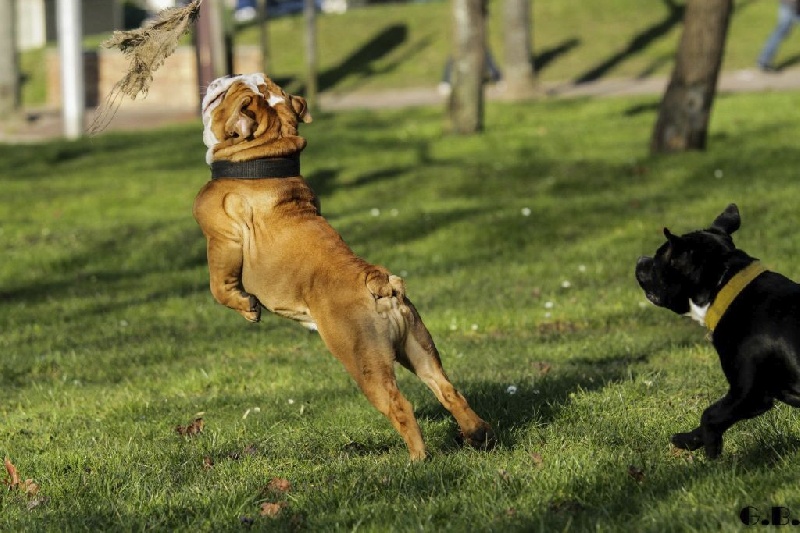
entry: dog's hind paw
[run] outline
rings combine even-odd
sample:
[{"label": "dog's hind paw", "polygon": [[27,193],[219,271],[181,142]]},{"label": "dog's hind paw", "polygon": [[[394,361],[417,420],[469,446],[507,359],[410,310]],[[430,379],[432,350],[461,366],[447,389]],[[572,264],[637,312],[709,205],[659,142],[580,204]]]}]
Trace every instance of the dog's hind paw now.
[{"label": "dog's hind paw", "polygon": [[485,422],[469,434],[466,434],[462,431],[459,435],[459,439],[462,443],[467,444],[472,447],[479,450],[490,450],[494,448],[497,442],[491,426]]}]

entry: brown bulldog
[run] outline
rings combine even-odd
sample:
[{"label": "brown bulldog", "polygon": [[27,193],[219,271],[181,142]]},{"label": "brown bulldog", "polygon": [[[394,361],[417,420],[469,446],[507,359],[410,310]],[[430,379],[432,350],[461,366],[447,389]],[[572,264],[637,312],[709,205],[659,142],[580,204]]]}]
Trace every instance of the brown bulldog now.
[{"label": "brown bulldog", "polygon": [[204,136],[212,178],[197,194],[193,212],[206,237],[211,292],[217,301],[235,310],[251,322],[259,321],[261,307],[317,330],[329,350],[340,360],[372,404],[387,417],[406,442],[412,461],[426,458],[424,442],[411,405],[397,387],[393,363],[398,362],[418,376],[454,416],[467,443],[478,448],[488,448],[495,442],[491,427],[477,415],[445,376],[435,344],[412,303],[405,295],[404,281],[381,266],[373,265],[356,256],[337,233],[320,214],[318,200],[299,172],[299,155],[307,142],[296,134],[299,121],[312,122],[304,98],[287,94],[262,73],[220,78],[210,84],[202,104]]}]

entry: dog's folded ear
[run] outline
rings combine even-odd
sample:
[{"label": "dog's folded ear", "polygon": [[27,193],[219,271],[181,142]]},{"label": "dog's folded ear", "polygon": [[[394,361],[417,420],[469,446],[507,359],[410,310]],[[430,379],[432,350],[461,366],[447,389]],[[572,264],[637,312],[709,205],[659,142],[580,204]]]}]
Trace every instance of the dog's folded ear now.
[{"label": "dog's folded ear", "polygon": [[303,123],[311,123],[313,119],[309,111],[308,106],[306,100],[302,97],[293,95],[289,95],[290,104],[297,116],[301,119]]},{"label": "dog's folded ear", "polygon": [[246,95],[240,97],[231,108],[232,112],[226,121],[225,130],[226,139],[233,139],[235,144],[251,137],[258,125],[255,114],[249,107],[253,102],[252,96]]},{"label": "dog's folded ear", "polygon": [[714,221],[711,226],[711,229],[716,229],[730,235],[739,229],[741,221],[739,210],[735,204],[731,203]]}]

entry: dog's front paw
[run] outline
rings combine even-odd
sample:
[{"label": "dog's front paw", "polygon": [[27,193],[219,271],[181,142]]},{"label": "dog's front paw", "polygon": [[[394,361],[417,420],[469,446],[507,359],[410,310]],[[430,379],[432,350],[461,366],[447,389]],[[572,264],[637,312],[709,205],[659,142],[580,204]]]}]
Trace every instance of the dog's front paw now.
[{"label": "dog's front paw", "polygon": [[700,448],[704,445],[702,437],[699,430],[695,430],[687,433],[677,433],[673,435],[670,440],[672,444],[678,448],[690,451],[696,450]]},{"label": "dog's front paw", "polygon": [[247,320],[251,322],[255,323],[260,321],[261,313],[261,305],[257,298],[253,295],[249,295],[249,310],[239,310],[240,314]]}]

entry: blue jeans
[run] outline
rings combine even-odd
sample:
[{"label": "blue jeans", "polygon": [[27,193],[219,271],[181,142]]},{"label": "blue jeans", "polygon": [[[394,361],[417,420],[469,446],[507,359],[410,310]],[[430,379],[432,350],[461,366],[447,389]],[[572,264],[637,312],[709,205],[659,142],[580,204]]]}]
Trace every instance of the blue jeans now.
[{"label": "blue jeans", "polygon": [[771,65],[773,59],[781,43],[790,33],[794,25],[800,21],[800,17],[792,8],[780,3],[778,14],[778,21],[776,26],[766,42],[762,51],[759,56],[757,61],[760,66],[767,66]]}]

